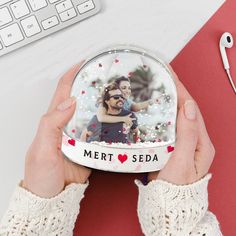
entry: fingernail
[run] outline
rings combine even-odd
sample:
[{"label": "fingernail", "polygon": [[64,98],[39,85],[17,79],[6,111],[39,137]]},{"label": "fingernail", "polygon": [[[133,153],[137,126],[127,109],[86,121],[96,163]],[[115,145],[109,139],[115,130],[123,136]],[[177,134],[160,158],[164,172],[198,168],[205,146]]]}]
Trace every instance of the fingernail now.
[{"label": "fingernail", "polygon": [[71,107],[76,101],[76,97],[72,96],[74,97],[71,97],[66,100],[57,106],[57,110],[62,111],[63,111]]},{"label": "fingernail", "polygon": [[196,109],[195,102],[192,100],[187,100],[184,105],[184,109],[185,117],[189,120],[195,120],[196,118]]}]

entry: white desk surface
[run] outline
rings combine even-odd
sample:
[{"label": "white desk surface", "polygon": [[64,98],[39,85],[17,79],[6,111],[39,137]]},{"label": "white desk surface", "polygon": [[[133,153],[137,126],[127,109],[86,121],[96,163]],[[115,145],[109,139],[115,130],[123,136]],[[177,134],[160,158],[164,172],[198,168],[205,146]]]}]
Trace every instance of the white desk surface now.
[{"label": "white desk surface", "polygon": [[177,0],[151,0],[147,1],[143,0],[121,0],[117,1],[105,0],[101,0],[103,7],[102,11],[97,15],[73,26],[0,58],[0,105],[1,109],[0,116],[0,184],[1,188],[0,203],[0,219],[6,209],[13,190],[16,184],[23,178],[25,153],[35,134],[40,117],[45,112],[60,77],[67,69],[73,65],[97,50],[112,44],[122,43],[135,44],[153,51],[159,54],[165,61],[170,62],[204,24],[222,4],[225,0]]}]

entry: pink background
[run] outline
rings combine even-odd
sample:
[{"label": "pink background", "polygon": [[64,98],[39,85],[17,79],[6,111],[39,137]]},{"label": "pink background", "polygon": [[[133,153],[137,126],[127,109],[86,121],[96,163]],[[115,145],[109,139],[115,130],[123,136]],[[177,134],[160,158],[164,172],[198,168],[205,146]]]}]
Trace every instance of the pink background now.
[{"label": "pink background", "polygon": [[[236,235],[235,217],[236,207],[236,190],[235,186],[236,174],[236,142],[236,97],[229,83],[221,61],[218,45],[221,34],[225,31],[231,32],[236,39],[236,0],[228,0],[171,63],[174,69],[199,105],[203,114],[208,130],[216,149],[216,155],[215,160],[211,169],[213,176],[209,186],[209,194],[210,210],[215,213],[221,224],[222,231],[225,236],[229,236]],[[122,174],[94,171],[90,180],[90,185],[86,192],[86,198],[82,201],[80,214],[75,229],[75,235],[86,236],[96,235],[97,236],[105,236],[109,235],[116,236],[139,236],[143,235],[140,228],[136,211],[138,191],[133,182],[134,178],[142,178],[143,175]],[[228,53],[228,57],[230,62],[232,75],[236,84],[236,50],[234,46]]]}]

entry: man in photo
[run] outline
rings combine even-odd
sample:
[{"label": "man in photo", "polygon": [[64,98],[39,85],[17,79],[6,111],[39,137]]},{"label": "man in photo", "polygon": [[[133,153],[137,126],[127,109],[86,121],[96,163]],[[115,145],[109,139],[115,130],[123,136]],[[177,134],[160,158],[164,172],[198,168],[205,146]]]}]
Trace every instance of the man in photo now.
[{"label": "man in photo", "polygon": [[88,124],[87,128],[81,133],[80,141],[89,142],[97,141],[102,142],[103,141],[109,143],[126,143],[135,142],[137,139],[138,128],[137,118],[133,112],[124,109],[124,105],[125,99],[120,89],[117,84],[113,83],[108,86],[105,89],[102,96],[102,104],[105,108],[108,114],[112,116],[125,116],[130,115],[131,118],[133,118],[132,125],[128,127],[124,122],[110,123],[104,123],[98,121],[97,115],[94,115]]}]

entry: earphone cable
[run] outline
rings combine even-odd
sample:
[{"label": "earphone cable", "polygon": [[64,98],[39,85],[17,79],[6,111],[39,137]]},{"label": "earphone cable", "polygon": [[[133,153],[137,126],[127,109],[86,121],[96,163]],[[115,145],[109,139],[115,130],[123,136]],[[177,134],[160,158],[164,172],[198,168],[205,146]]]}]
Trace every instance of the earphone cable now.
[{"label": "earphone cable", "polygon": [[235,93],[236,93],[236,87],[231,76],[230,71],[229,69],[226,69],[226,72],[227,74],[232,87],[233,88]]}]

